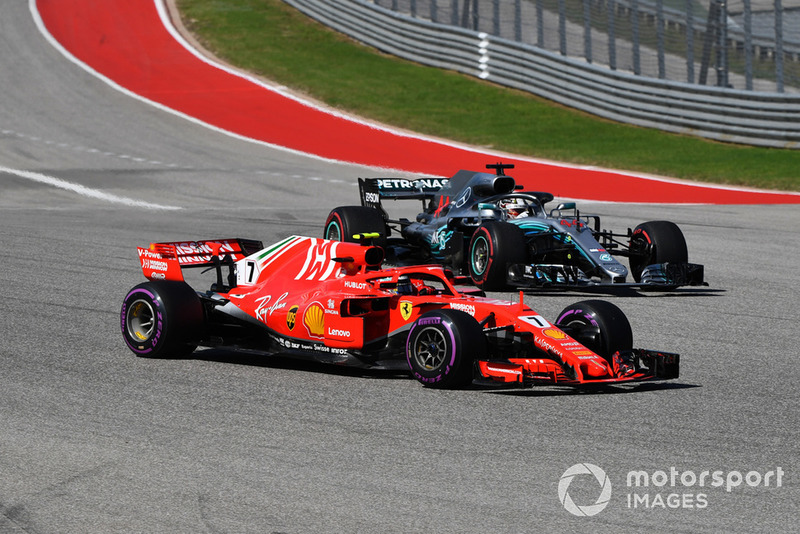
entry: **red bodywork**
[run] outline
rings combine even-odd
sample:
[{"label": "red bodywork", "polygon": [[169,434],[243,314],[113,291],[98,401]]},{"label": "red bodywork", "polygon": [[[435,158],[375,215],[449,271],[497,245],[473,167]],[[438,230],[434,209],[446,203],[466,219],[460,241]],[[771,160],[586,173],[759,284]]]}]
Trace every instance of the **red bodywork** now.
[{"label": "red bodywork", "polygon": [[521,301],[513,302],[480,296],[472,287],[459,292],[461,280],[437,265],[380,269],[383,253],[381,248],[308,237],[293,236],[254,253],[260,243],[236,239],[151,244],[148,249],[138,248],[144,274],[148,279],[183,281],[183,269],[190,267],[216,268],[218,281],[209,292],[201,293],[210,318],[223,316],[262,330],[270,337],[269,352],[322,354],[327,361],[385,367],[388,360],[405,364],[405,340],[412,325],[424,312],[447,308],[464,311],[480,323],[489,345],[488,355],[475,362],[476,376],[507,384],[555,384],[572,385],[618,383],[677,377],[677,355],[639,349],[637,354],[657,364],[623,372],[540,315]]}]

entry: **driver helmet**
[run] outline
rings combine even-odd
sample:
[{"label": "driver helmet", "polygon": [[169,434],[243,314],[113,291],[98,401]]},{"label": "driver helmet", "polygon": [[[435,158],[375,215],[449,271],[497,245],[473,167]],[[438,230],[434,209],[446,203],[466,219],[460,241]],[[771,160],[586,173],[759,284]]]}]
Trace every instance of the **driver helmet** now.
[{"label": "driver helmet", "polygon": [[402,275],[398,278],[397,285],[397,295],[414,295],[416,292],[415,287],[412,283],[408,276]]},{"label": "driver helmet", "polygon": [[512,198],[500,202],[499,205],[509,219],[514,219],[527,216],[528,211],[527,206],[522,198]]}]

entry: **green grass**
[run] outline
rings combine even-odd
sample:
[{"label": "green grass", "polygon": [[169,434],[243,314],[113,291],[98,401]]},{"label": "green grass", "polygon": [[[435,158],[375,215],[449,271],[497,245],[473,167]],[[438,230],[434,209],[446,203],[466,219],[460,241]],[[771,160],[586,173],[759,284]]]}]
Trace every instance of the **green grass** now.
[{"label": "green grass", "polygon": [[176,0],[185,24],[205,47],[225,61],[289,87],[342,110],[413,131],[523,155],[710,182],[800,191],[800,150],[759,148],[720,143],[602,120],[519,91],[508,89],[465,76],[420,65],[381,54],[322,26],[278,0]]}]

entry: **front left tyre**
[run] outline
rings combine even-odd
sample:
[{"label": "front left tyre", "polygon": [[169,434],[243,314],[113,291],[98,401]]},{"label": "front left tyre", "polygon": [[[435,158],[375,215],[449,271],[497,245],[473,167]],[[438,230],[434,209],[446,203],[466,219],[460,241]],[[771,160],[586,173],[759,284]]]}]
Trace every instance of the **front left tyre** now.
[{"label": "front left tyre", "polygon": [[486,356],[486,340],[480,325],[471,315],[459,310],[442,309],[426,313],[419,317],[412,326],[407,339],[406,352],[408,364],[413,376],[425,386],[435,388],[456,388],[465,387],[472,383],[474,375],[474,362]]},{"label": "front left tyre", "polygon": [[128,347],[138,356],[154,358],[165,357],[185,357],[192,353],[197,347],[201,338],[204,321],[204,314],[202,304],[198,295],[189,285],[183,282],[165,281],[150,281],[138,285],[129,291],[123,302],[120,314],[120,323],[123,337]]},{"label": "front left tyre", "polygon": [[555,324],[576,340],[611,363],[616,352],[632,350],[633,342],[632,330],[629,321],[623,311],[615,305],[607,301],[599,300],[586,300],[568,306],[559,314]]},{"label": "front left tyre", "polygon": [[655,264],[670,263],[680,264],[688,262],[688,252],[685,238],[681,230],[676,224],[669,221],[649,221],[639,225],[634,229],[629,243],[630,253],[629,261],[633,278],[637,282],[641,281],[643,272],[647,266]]}]

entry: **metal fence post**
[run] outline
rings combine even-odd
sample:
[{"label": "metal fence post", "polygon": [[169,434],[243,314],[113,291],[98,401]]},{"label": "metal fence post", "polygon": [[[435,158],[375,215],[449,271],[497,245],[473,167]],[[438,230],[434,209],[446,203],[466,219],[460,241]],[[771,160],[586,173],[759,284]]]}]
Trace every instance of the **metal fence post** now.
[{"label": "metal fence post", "polygon": [[664,79],[666,75],[665,72],[665,58],[664,27],[664,23],[663,0],[656,0],[656,23],[657,45],[658,79]]},{"label": "metal fence post", "polygon": [[781,0],[775,0],[775,70],[777,89],[778,92],[784,92],[784,59],[783,36],[783,8]]},{"label": "metal fence post", "polygon": [[543,10],[543,0],[535,0],[536,4],[537,34],[537,46],[543,49],[544,45],[544,33]]},{"label": "metal fence post", "polygon": [[718,0],[719,7],[718,30],[717,57],[717,63],[716,67],[717,73],[717,86],[724,87],[728,87],[728,68],[727,27],[727,4],[726,0]]},{"label": "metal fence post", "polygon": [[710,64],[711,53],[715,43],[715,37],[718,31],[719,9],[719,4],[717,0],[710,0],[708,14],[704,36],[702,55],[699,79],[699,84],[704,85],[707,83],[707,76]]},{"label": "metal fence post", "polygon": [[632,29],[632,38],[633,70],[634,74],[639,75],[641,74],[640,56],[640,35],[639,4],[638,0],[631,0],[631,12],[630,16]]},{"label": "metal fence post", "polygon": [[592,51],[591,28],[591,0],[583,0],[584,33],[584,55],[587,62],[592,64]]},{"label": "metal fence post", "polygon": [[566,15],[565,0],[558,0],[558,22],[559,44],[559,48],[561,55],[567,55],[566,42]]},{"label": "metal fence post", "polygon": [[746,90],[753,90],[753,56],[752,33],[752,17],[751,4],[750,0],[744,0],[744,45],[745,67],[745,84]]},{"label": "metal fence post", "polygon": [[[687,51],[686,55],[687,75],[687,83],[694,83],[694,37],[693,14],[693,0],[686,0],[686,43]],[[750,0],[744,0],[748,2]]]},{"label": "metal fence post", "polygon": [[608,30],[608,46],[609,68],[612,70],[616,70],[616,59],[615,36],[615,12],[616,0],[607,0]]}]

